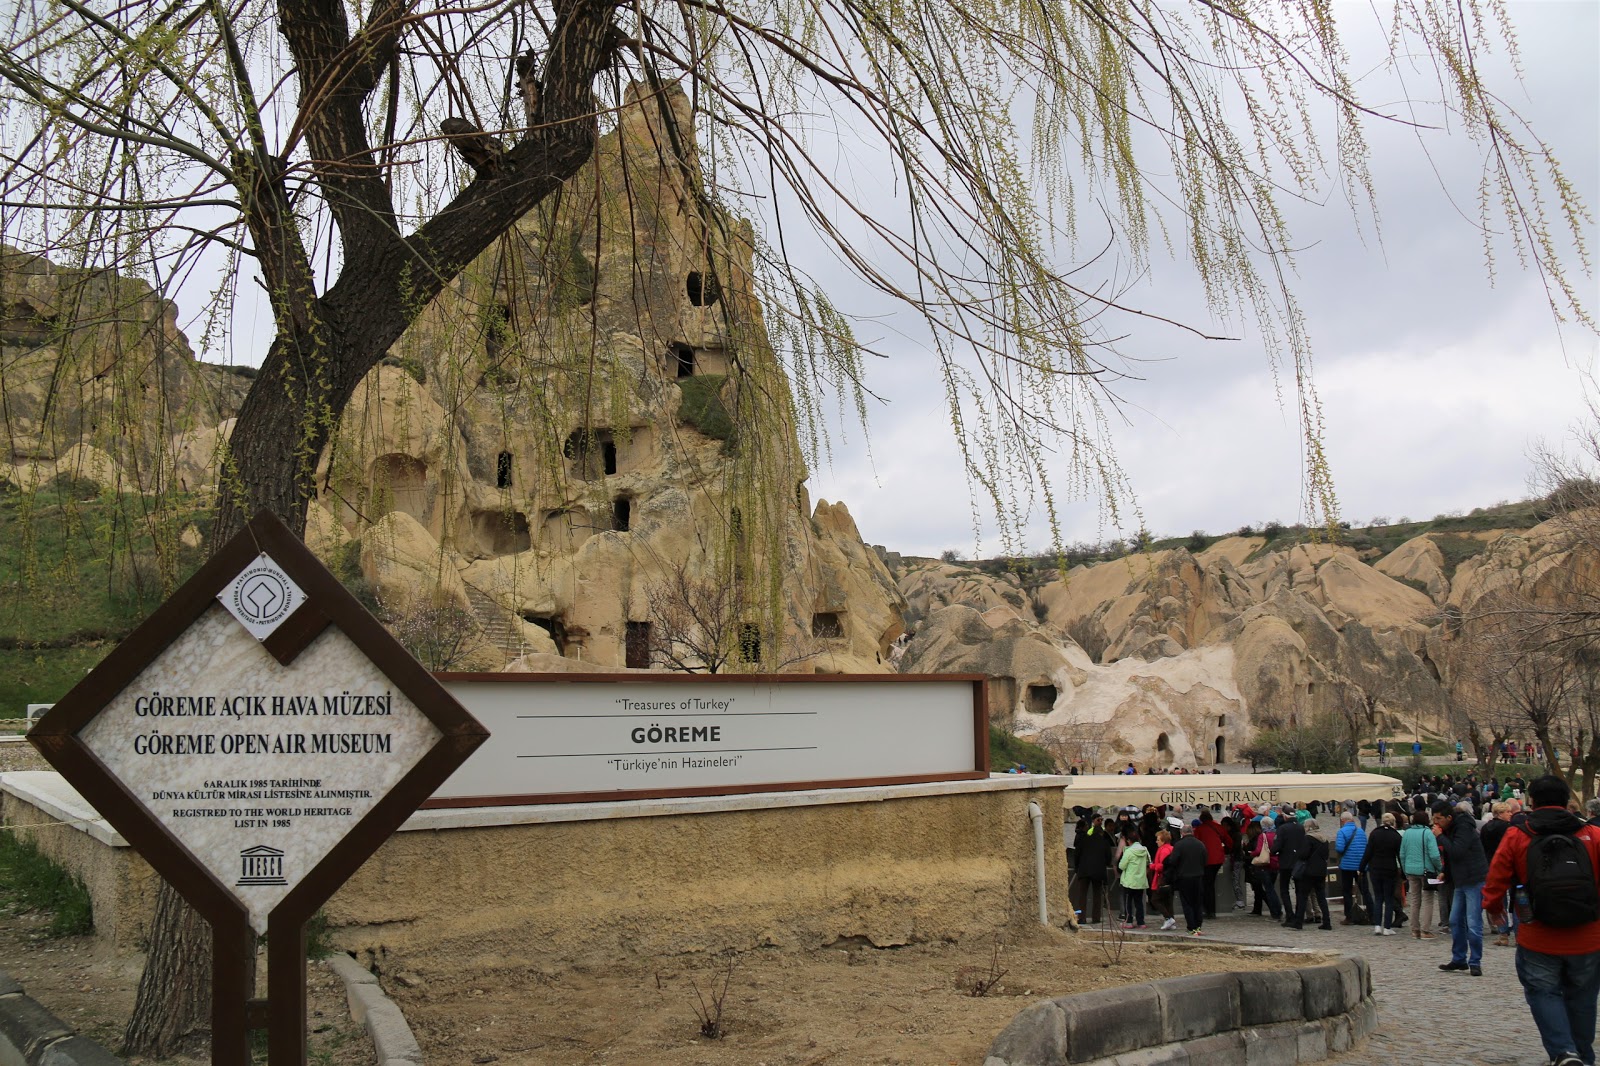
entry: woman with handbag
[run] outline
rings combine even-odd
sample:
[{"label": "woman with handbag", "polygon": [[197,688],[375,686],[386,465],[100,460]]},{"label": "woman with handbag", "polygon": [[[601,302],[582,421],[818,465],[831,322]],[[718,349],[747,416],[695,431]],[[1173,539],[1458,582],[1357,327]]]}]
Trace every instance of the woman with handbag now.
[{"label": "woman with handbag", "polygon": [[1304,821],[1305,837],[1297,852],[1291,874],[1296,886],[1296,911],[1289,928],[1303,929],[1308,905],[1314,896],[1323,919],[1320,930],[1328,931],[1332,929],[1326,893],[1327,864],[1329,852],[1329,843],[1316,834],[1321,830],[1315,818]]},{"label": "woman with handbag", "polygon": [[1405,878],[1412,907],[1412,934],[1414,939],[1436,939],[1436,935],[1432,930],[1434,905],[1437,894],[1426,882],[1440,873],[1442,866],[1436,838],[1432,832],[1430,815],[1425,812],[1413,814],[1410,827],[1402,834],[1399,859],[1401,872]]},{"label": "woman with handbag", "polygon": [[1264,815],[1250,822],[1244,847],[1249,863],[1247,870],[1254,895],[1252,915],[1260,917],[1264,900],[1273,920],[1282,920],[1282,908],[1275,889],[1278,873],[1278,858],[1272,854],[1274,835]]}]

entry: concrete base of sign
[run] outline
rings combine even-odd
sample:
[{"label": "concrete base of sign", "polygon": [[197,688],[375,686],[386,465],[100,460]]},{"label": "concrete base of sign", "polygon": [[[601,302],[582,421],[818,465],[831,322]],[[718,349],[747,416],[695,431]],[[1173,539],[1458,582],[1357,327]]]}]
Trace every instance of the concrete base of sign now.
[{"label": "concrete base of sign", "polygon": [[[353,951],[382,946],[392,958],[448,960],[451,966],[489,966],[538,959],[542,965],[763,946],[809,948],[857,936],[880,946],[982,936],[1012,924],[1038,921],[1033,839],[1027,804],[1036,800],[1046,813],[1045,840],[1061,841],[1062,778],[997,774],[987,780],[662,800],[418,811],[333,897],[325,908],[338,945]],[[136,947],[155,888],[149,871],[54,773],[13,773],[0,777],[0,812],[8,825],[68,824],[79,827],[26,830],[48,853],[85,877],[95,901],[97,926],[124,947]],[[1067,873],[1063,849],[1046,846],[1046,891],[1051,923],[1065,925]]]}]

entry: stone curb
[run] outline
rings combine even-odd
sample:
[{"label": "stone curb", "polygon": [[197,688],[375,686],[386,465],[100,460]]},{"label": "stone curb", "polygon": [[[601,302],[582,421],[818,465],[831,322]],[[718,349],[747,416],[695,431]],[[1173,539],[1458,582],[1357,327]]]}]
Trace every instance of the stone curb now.
[{"label": "stone curb", "polygon": [[1377,1011],[1372,996],[1370,969],[1365,958],[1346,956],[1331,963],[1279,971],[1229,972],[1183,976],[1041,1001],[1021,1011],[991,1044],[984,1066],[1236,1066],[1282,1066],[1325,1059],[1362,1043],[1377,1027]]},{"label": "stone curb", "polygon": [[0,1062],[8,1066],[120,1066],[123,1062],[92,1041],[78,1035],[24,992],[22,986],[4,972],[0,972]]},{"label": "stone curb", "polygon": [[423,1060],[420,1047],[398,1006],[384,994],[376,976],[348,955],[339,952],[324,963],[344,982],[352,1019],[365,1027],[375,1046],[379,1066],[421,1066]]}]

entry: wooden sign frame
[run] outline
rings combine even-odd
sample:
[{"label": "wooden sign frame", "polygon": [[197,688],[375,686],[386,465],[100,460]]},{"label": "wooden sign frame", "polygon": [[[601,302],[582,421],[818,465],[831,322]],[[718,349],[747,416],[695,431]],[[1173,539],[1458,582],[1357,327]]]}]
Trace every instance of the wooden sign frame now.
[{"label": "wooden sign frame", "polygon": [[[276,1066],[302,1066],[306,1060],[306,921],[489,735],[276,517],[263,510],[59,702],[27,735],[37,750],[211,926],[213,931],[212,1066],[249,1066],[249,1030],[267,1029],[269,1061]],[[261,643],[278,662],[287,666],[331,624],[341,631],[438,730],[441,737],[273,908],[268,917],[268,993],[265,999],[251,998],[256,956],[255,937],[246,908],[86,745],[79,735],[163,651],[217,603],[217,594],[264,552],[301,588],[307,599]]]}]

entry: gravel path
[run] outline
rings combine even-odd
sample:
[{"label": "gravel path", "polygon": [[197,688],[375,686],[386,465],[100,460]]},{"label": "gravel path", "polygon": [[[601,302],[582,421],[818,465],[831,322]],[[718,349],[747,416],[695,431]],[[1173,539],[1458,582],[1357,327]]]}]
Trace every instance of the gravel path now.
[{"label": "gravel path", "polygon": [[1491,937],[1485,942],[1482,977],[1474,978],[1462,972],[1441,972],[1437,967],[1451,958],[1449,933],[1440,933],[1435,941],[1417,941],[1406,926],[1396,937],[1373,936],[1371,926],[1342,926],[1340,903],[1334,902],[1334,930],[1289,930],[1268,917],[1248,918],[1248,912],[1234,911],[1204,923],[1205,938],[1216,942],[1343,951],[1369,959],[1380,1020],[1379,1029],[1363,1048],[1328,1060],[1348,1066],[1546,1066],[1547,1060],[1514,973],[1514,948],[1493,946]]}]

